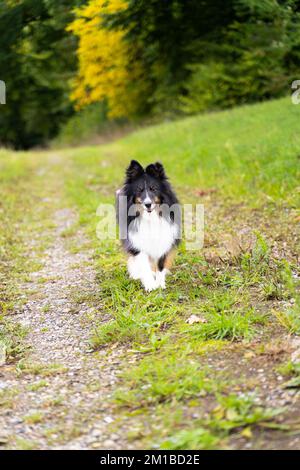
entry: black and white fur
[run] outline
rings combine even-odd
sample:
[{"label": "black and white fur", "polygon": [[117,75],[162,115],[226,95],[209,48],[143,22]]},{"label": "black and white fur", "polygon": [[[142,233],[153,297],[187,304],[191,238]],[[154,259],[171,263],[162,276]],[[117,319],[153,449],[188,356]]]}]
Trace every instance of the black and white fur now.
[{"label": "black and white fur", "polygon": [[[175,204],[180,205],[168,181],[162,164],[158,162],[149,165],[144,169],[137,161],[132,160],[126,171],[126,177],[122,189],[117,192],[117,204],[120,195],[127,197],[127,238],[122,240],[124,248],[128,254],[128,271],[131,279],[140,279],[146,291],[150,291],[157,288],[165,288],[165,278],[167,271],[168,258],[175,246],[179,244],[180,236],[180,216],[174,217],[174,212],[162,210],[163,206],[169,208]],[[118,218],[125,215],[119,213]]]}]

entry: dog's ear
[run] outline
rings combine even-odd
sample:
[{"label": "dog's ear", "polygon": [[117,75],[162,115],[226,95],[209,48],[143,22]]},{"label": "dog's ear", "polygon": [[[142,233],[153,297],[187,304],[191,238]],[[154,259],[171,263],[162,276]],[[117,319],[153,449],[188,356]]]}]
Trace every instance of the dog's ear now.
[{"label": "dog's ear", "polygon": [[126,176],[128,181],[132,181],[143,174],[144,172],[144,170],[140,163],[135,160],[131,160],[130,164],[127,169],[126,172]]},{"label": "dog's ear", "polygon": [[148,165],[145,171],[148,174],[151,176],[161,179],[161,180],[166,179],[167,179],[163,165],[159,162],[156,162],[156,163]]}]

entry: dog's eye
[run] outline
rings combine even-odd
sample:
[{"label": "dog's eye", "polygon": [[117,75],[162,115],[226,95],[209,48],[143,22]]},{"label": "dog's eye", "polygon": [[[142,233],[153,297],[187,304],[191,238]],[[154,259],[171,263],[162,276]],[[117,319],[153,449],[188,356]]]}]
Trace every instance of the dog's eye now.
[{"label": "dog's eye", "polygon": [[151,190],[152,192],[156,190],[157,189],[153,186],[150,186],[149,188],[150,192]]}]

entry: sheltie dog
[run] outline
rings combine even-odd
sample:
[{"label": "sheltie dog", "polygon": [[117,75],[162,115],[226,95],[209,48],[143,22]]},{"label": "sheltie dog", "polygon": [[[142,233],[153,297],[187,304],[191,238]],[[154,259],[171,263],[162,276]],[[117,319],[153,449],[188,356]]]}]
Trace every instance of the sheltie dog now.
[{"label": "sheltie dog", "polygon": [[128,255],[128,271],[131,278],[141,280],[142,284],[146,291],[151,291],[158,288],[166,288],[165,277],[170,267],[176,246],[179,244],[181,236],[181,212],[179,202],[167,178],[163,165],[158,162],[149,165],[144,169],[137,161],[132,160],[126,171],[126,175],[123,187],[117,191],[117,217],[121,232],[122,223],[124,234],[121,238],[123,246]]}]

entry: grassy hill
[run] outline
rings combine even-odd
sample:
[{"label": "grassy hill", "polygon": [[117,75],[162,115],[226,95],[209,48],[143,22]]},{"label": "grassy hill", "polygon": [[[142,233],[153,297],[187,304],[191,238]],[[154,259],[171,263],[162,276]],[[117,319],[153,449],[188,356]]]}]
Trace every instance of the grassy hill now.
[{"label": "grassy hill", "polygon": [[[160,159],[166,164],[171,178],[177,186],[209,187],[216,186],[225,193],[237,197],[252,194],[256,191],[261,195],[278,198],[287,197],[287,193],[297,185],[297,156],[299,152],[299,139],[298,124],[300,111],[298,106],[292,104],[288,98],[256,105],[242,107],[232,110],[193,117],[176,122],[170,122],[141,130],[116,143],[103,148],[114,162],[117,155],[121,165],[115,169],[115,178],[122,177],[124,160],[133,157],[144,162]],[[98,150],[93,147],[75,154],[92,156],[94,151],[98,155]]]},{"label": "grassy hill", "polygon": [[[112,352],[120,350],[118,379],[106,400],[114,419],[110,432],[121,431],[130,447],[189,448],[195,449],[300,446],[300,440],[288,432],[297,430],[300,410],[293,386],[299,385],[299,361],[290,359],[300,346],[295,339],[300,334],[299,269],[299,199],[300,107],[291,104],[289,99],[274,101],[186,119],[140,130],[113,144],[47,152],[13,153],[4,150],[0,152],[0,182],[3,194],[0,208],[6,216],[0,221],[2,262],[0,272],[3,337],[9,347],[12,362],[17,365],[28,353],[22,350],[23,332],[11,328],[11,313],[23,303],[18,286],[43,258],[45,248],[55,236],[51,221],[52,211],[69,206],[79,214],[78,221],[61,234],[69,251],[92,250],[97,286],[92,292],[73,292],[74,305],[88,304],[93,310],[90,331],[92,349],[109,363]],[[132,157],[145,164],[158,160],[162,161],[182,203],[204,203],[205,215],[205,242],[202,251],[186,251],[184,244],[180,248],[173,271],[167,281],[167,290],[145,294],[139,283],[128,280],[125,258],[116,240],[104,241],[96,238],[97,215],[95,211],[101,202],[113,202],[115,190],[121,185],[125,168]],[[34,253],[27,257],[30,237],[38,238]],[[78,234],[83,228],[87,237],[84,244],[78,244]],[[96,413],[92,420],[101,419]]]}]

